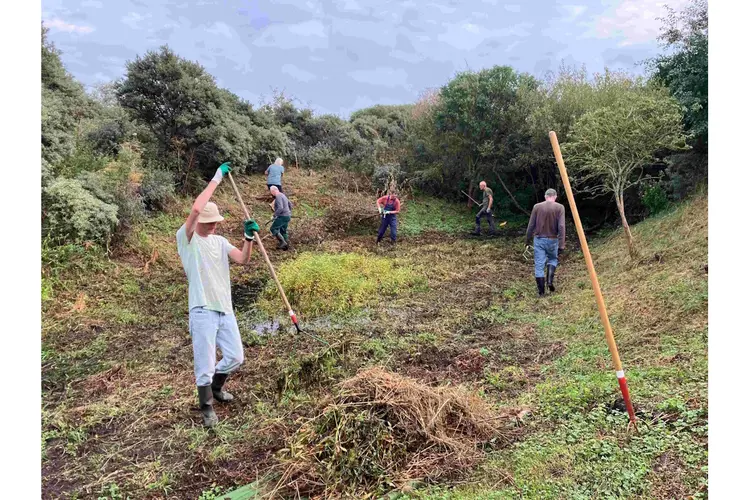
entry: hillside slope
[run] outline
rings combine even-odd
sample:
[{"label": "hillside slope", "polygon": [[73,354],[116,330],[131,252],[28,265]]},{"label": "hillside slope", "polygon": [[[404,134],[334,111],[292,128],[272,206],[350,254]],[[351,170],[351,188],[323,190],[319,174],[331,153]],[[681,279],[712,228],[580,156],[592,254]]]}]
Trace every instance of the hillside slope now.
[{"label": "hillside slope", "polygon": [[[462,486],[436,485],[422,487],[409,495],[427,498],[577,498],[606,497],[675,498],[705,492],[707,452],[707,201],[704,195],[632,227],[643,259],[635,266],[628,262],[626,245],[619,231],[590,244],[641,423],[639,435],[627,431],[627,415],[611,408],[619,393],[581,255],[565,255],[559,270],[560,292],[541,300],[536,299],[531,264],[521,257],[523,246],[510,222],[502,239],[466,239],[460,233],[472,229],[473,217],[465,207],[428,199],[407,200],[401,221],[402,237],[396,247],[374,248],[373,241],[378,219],[370,216],[374,196],[337,176],[292,170],[287,181],[296,210],[291,229],[294,251],[280,252],[266,239],[278,273],[308,287],[310,265],[292,265],[303,254],[316,263],[340,262],[333,257],[344,253],[364,267],[369,261],[385,279],[363,285],[356,270],[349,275],[329,264],[313,267],[347,286],[331,287],[327,293],[354,293],[374,285],[380,292],[357,297],[349,310],[330,312],[306,303],[302,292],[294,302],[302,324],[331,342],[346,342],[348,351],[322,360],[309,356],[320,348],[308,339],[294,335],[259,255],[246,268],[232,267],[233,297],[248,362],[228,383],[238,401],[230,407],[216,407],[221,422],[213,433],[201,428],[192,372],[192,351],[187,326],[187,286],[173,239],[192,201],[181,197],[165,212],[132,229],[108,256],[101,248],[43,248],[43,463],[43,497],[166,498],[215,498],[220,492],[276,474],[277,453],[338,381],[367,366],[378,365],[430,384],[465,384],[498,408],[519,408],[518,437],[512,446],[492,450],[483,464],[464,478]],[[242,212],[229,186],[221,185],[215,197],[227,220],[220,231],[234,242],[240,242]],[[270,216],[261,177],[238,177],[243,196],[262,225]]]}]

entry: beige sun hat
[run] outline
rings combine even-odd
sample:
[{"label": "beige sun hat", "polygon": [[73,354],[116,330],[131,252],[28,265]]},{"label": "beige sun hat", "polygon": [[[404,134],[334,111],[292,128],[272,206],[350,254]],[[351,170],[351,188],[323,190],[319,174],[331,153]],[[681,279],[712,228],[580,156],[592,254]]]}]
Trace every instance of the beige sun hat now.
[{"label": "beige sun hat", "polygon": [[223,221],[224,217],[220,215],[218,208],[216,204],[212,202],[208,202],[203,209],[199,215],[198,220],[199,223],[210,223]]}]

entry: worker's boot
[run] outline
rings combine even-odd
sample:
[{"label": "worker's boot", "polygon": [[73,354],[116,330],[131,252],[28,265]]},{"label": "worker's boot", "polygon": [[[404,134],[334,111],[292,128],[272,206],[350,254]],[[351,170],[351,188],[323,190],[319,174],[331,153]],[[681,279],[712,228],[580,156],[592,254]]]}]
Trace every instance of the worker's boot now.
[{"label": "worker's boot", "polygon": [[544,296],[545,290],[545,278],[543,277],[536,277],[536,282],[538,290],[538,295],[541,296],[539,297]]},{"label": "worker's boot", "polygon": [[555,290],[554,283],[553,283],[556,266],[549,264],[547,266],[547,288],[548,286],[550,292],[554,292]]},{"label": "worker's boot", "polygon": [[224,373],[215,373],[212,382],[211,386],[212,392],[214,399],[220,402],[229,402],[233,400],[234,396],[230,393],[222,389],[229,375]]},{"label": "worker's boot", "polygon": [[279,241],[278,248],[282,249],[283,250],[287,250],[288,246],[288,244],[281,234],[277,233],[275,236],[278,241]]},{"label": "worker's boot", "polygon": [[215,413],[213,407],[213,397],[211,385],[204,386],[198,386],[198,391],[200,407],[203,417],[203,424],[207,427],[214,427],[218,422],[218,418]]}]

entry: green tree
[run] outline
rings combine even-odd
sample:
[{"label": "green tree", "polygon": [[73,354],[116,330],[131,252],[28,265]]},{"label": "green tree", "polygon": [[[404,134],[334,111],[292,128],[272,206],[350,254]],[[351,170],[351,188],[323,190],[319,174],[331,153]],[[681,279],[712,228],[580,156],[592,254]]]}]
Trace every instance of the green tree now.
[{"label": "green tree", "polygon": [[575,182],[589,192],[595,194],[611,193],[614,197],[626,237],[631,258],[637,258],[637,252],[625,214],[624,194],[627,189],[640,183],[643,179],[643,169],[663,157],[665,153],[686,148],[686,137],[683,131],[680,105],[664,88],[650,86],[623,90],[610,105],[585,113],[573,126],[563,150]]},{"label": "green tree", "polygon": [[441,138],[439,146],[444,179],[455,193],[458,186],[469,184],[470,193],[480,178],[496,179],[502,185],[511,200],[523,211],[523,206],[516,202],[515,196],[502,177],[512,176],[524,171],[526,167],[521,160],[528,147],[529,129],[527,122],[527,112],[519,99],[520,93],[536,89],[538,82],[529,75],[517,73],[509,66],[497,66],[474,73],[470,71],[460,73],[440,90],[440,98],[434,114],[435,127]]},{"label": "green tree", "polygon": [[672,94],[684,108],[684,117],[686,128],[691,134],[691,144],[699,154],[706,155],[708,146],[708,8],[706,0],[695,0],[679,13],[668,7],[668,14],[665,19],[660,37],[665,49],[669,49],[672,53],[655,58],[650,62],[653,78],[667,86]]},{"label": "green tree", "polygon": [[[56,165],[65,158],[73,154],[77,139],[81,136],[83,120],[96,115],[98,109],[96,105],[86,94],[83,88],[65,69],[61,61],[59,52],[47,38],[48,29],[42,25],[41,68],[42,92],[41,135],[43,166],[52,171]],[[43,178],[49,176],[52,172],[46,172]]]}]

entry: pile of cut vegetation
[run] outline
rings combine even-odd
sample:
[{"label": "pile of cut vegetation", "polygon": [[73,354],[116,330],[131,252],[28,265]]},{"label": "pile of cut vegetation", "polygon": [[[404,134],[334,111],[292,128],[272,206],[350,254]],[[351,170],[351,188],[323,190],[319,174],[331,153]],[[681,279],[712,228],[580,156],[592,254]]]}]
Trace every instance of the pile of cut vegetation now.
[{"label": "pile of cut vegetation", "polygon": [[323,404],[319,414],[305,422],[292,437],[280,456],[283,472],[274,492],[295,497],[331,497],[354,496],[363,498],[400,488],[415,481],[432,482],[456,478],[476,464],[483,456],[485,446],[508,444],[512,431],[507,428],[514,417],[496,412],[478,396],[460,387],[430,387],[413,380],[379,368],[368,368],[340,384],[337,396]]}]

